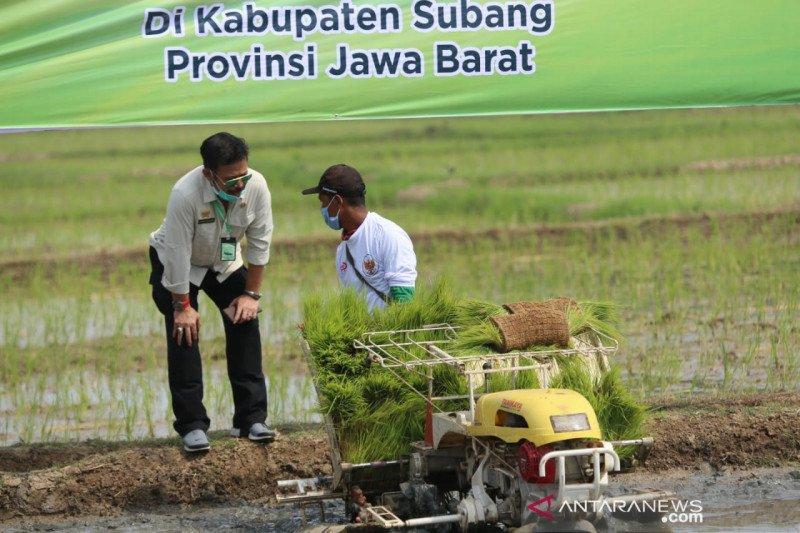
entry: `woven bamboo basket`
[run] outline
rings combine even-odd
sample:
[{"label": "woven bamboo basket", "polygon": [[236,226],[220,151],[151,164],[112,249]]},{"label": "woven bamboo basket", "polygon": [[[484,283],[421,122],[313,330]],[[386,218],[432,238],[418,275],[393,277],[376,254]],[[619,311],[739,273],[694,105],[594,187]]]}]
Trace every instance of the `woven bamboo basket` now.
[{"label": "woven bamboo basket", "polygon": [[567,347],[569,342],[569,330],[567,320],[564,312],[556,310],[549,306],[541,304],[535,307],[531,306],[526,312],[492,317],[491,320],[498,329],[500,333],[502,341],[500,348],[502,352],[527,349],[532,346],[550,346]]},{"label": "woven bamboo basket", "polygon": [[510,314],[523,314],[531,311],[536,312],[542,305],[547,306],[566,314],[570,307],[578,308],[578,302],[572,298],[566,297],[561,297],[538,301],[521,301],[502,305]]}]

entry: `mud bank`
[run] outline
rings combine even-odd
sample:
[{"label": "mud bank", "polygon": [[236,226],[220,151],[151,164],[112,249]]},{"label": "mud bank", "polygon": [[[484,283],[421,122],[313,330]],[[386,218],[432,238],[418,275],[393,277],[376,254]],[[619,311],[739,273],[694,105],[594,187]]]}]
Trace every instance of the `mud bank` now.
[{"label": "mud bank", "polygon": [[212,450],[206,454],[191,456],[183,453],[176,439],[108,446],[79,444],[17,446],[0,449],[0,464],[3,468],[0,490],[0,522],[22,518],[32,519],[38,516],[116,515],[125,509],[143,509],[165,505],[268,500],[273,493],[276,479],[309,477],[330,472],[330,459],[321,434],[302,431],[289,431],[269,446],[254,444],[245,439],[232,439],[220,435],[212,436]]},{"label": "mud bank", "polygon": [[[20,445],[0,449],[0,522],[10,526],[87,516],[116,516],[166,505],[265,505],[274,494],[276,480],[286,478],[309,477],[330,472],[328,444],[322,430],[306,427],[284,428],[278,440],[267,447],[214,434],[211,453],[197,457],[190,457],[181,452],[176,439],[126,443],[88,443],[37,445]],[[647,462],[636,475],[689,469],[703,475],[750,470],[761,467],[790,467],[800,463],[800,392],[713,398],[666,398],[653,402],[650,432],[656,443]]]}]

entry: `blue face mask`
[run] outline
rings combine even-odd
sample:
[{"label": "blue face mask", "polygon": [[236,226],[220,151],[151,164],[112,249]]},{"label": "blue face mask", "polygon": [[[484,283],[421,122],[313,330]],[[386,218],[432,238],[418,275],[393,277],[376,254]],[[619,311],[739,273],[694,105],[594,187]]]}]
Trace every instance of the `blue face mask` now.
[{"label": "blue face mask", "polygon": [[342,228],[341,224],[338,217],[340,209],[335,216],[330,216],[328,212],[328,208],[335,199],[335,196],[327,206],[321,207],[321,212],[323,219],[328,227],[334,230],[341,230]]},{"label": "blue face mask", "polygon": [[238,199],[238,197],[234,195],[228,193],[219,189],[215,188],[215,191],[218,197],[222,200],[231,203],[235,203]]},{"label": "blue face mask", "polygon": [[[211,183],[214,190],[217,196],[222,200],[229,203],[236,203],[240,197],[226,192],[218,187],[216,183],[212,181]],[[213,175],[219,179],[219,178],[212,170],[212,175]]]}]

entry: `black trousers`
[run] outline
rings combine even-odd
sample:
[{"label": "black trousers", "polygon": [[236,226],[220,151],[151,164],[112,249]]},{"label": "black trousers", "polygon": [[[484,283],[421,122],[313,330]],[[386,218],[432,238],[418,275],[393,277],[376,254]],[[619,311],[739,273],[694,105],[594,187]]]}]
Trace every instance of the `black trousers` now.
[{"label": "black trousers", "polygon": [[[227,370],[233,393],[234,405],[233,427],[246,431],[252,424],[266,421],[267,395],[261,360],[261,345],[258,318],[239,324],[233,324],[222,311],[237,297],[244,293],[247,269],[243,267],[219,283],[213,271],[209,270],[199,287],[190,284],[190,300],[192,307],[198,310],[198,295],[200,288],[207,294],[219,309],[223,320],[226,339]],[[167,344],[168,372],[173,411],[175,416],[174,428],[182,436],[195,429],[208,430],[210,422],[203,404],[203,391],[202,370],[199,343],[178,345],[173,338],[174,319],[171,294],[161,283],[164,268],[154,248],[150,246],[149,253],[152,270],[150,278],[153,299],[160,312],[164,315]]]}]

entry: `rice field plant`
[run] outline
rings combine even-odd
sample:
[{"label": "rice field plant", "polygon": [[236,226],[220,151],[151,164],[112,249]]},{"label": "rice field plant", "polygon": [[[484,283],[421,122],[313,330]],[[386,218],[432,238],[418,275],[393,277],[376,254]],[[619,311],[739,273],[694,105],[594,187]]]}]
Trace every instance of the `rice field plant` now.
[{"label": "rice field plant", "polygon": [[[501,302],[524,297],[537,300],[564,294],[617,303],[625,340],[615,360],[623,381],[637,396],[790,389],[800,386],[800,339],[796,331],[800,318],[800,287],[795,279],[800,262],[797,219],[792,214],[765,219],[743,219],[684,226],[631,227],[624,232],[578,230],[562,236],[499,235],[464,241],[449,239],[425,240],[417,245],[422,280],[444,275],[452,279],[453,289],[469,298]],[[4,278],[0,322],[4,339],[0,346],[0,428],[7,443],[19,438],[57,440],[91,435],[124,437],[124,431],[107,429],[114,418],[101,376],[115,379],[142,373],[149,376],[150,403],[166,402],[166,375],[162,326],[150,300],[145,262],[118,265],[112,286],[107,285],[100,265],[88,272],[67,264],[53,276],[42,268],[14,281]],[[287,367],[302,372],[298,345],[302,295],[313,287],[337,285],[331,259],[332,248],[316,247],[282,254],[278,250],[268,270],[263,325],[265,371],[269,377]],[[201,301],[201,313],[205,318],[202,342],[205,366],[224,365],[223,343],[212,303]],[[159,436],[170,434],[168,408],[140,406],[136,415],[141,424],[137,434],[147,436],[151,425]],[[230,408],[227,381],[222,373],[207,380],[207,400],[221,413]],[[86,301],[106,310],[103,324],[119,324],[105,337],[91,338],[85,332],[99,330],[80,322],[95,317]],[[22,334],[26,317],[34,317],[44,308],[38,334],[49,343],[37,343]],[[64,316],[47,312],[49,300],[60,294],[77,307],[62,306]],[[293,399],[273,393],[269,410],[278,418],[280,402],[289,413]],[[74,391],[75,400],[45,403],[63,387]],[[60,335],[71,329],[83,334],[64,341]],[[47,423],[50,430],[41,430],[46,420],[69,420],[62,424]],[[301,396],[313,399],[313,391],[309,385]],[[116,299],[129,303],[117,306]]]},{"label": "rice field plant", "polygon": [[[309,291],[338,284],[331,258],[339,237],[321,225],[314,201],[297,194],[331,162],[349,161],[367,176],[370,207],[403,225],[415,239],[421,282],[443,276],[451,278],[453,290],[476,302],[503,302],[522,297],[535,301],[561,295],[618,303],[624,341],[615,360],[623,383],[637,396],[791,389],[800,387],[800,282],[800,236],[797,213],[800,202],[800,159],[797,154],[798,106],[772,108],[451,120],[238,126],[228,128],[250,140],[252,166],[266,172],[275,201],[276,243],[265,280],[261,327],[266,375],[282,390],[270,395],[270,417],[315,416],[312,386],[291,385],[302,370],[298,345],[303,300]],[[0,441],[91,438],[170,435],[163,325],[150,300],[145,240],[163,217],[167,194],[175,179],[198,162],[198,141],[224,126],[118,129],[0,135],[0,183],[14,187],[14,205],[0,214],[0,243],[4,250],[0,278]],[[212,303],[201,299],[203,357],[208,405],[221,425],[229,423],[229,386],[224,373],[222,327]],[[479,327],[482,316],[503,311],[475,306],[455,309],[457,321]],[[680,217],[707,214],[693,223]],[[127,396],[121,402],[108,389]]]},{"label": "rice field plant", "polygon": [[[257,125],[119,128],[0,135],[0,182],[14,185],[14,208],[0,212],[0,244],[5,252],[3,262],[139,249],[163,219],[168,192],[177,179],[199,163],[198,148],[203,138],[225,127],[250,140],[251,166],[266,174],[275,202],[276,239],[289,240],[330,235],[319,222],[314,201],[298,194],[332,162],[347,161],[361,170],[367,180],[370,204],[385,216],[402,222],[411,233],[516,226],[544,223],[606,220],[611,218],[768,210],[796,206],[800,187],[796,138],[800,106],[777,108],[677,111],[521,117]],[[758,182],[758,194],[752,194],[754,182]]]},{"label": "rice field plant", "polygon": [[[108,375],[97,374],[90,369],[75,368],[57,376],[41,373],[21,379],[12,386],[13,394],[8,396],[4,390],[0,399],[0,443],[78,440],[97,438],[112,440],[129,440],[173,435],[169,392],[166,381],[166,370],[157,368],[146,371]],[[267,376],[269,420],[274,423],[318,421],[316,398],[310,379],[299,371],[273,370]],[[204,364],[205,404],[212,422],[212,429],[228,430],[231,426],[233,405],[224,362],[217,360]]]}]

